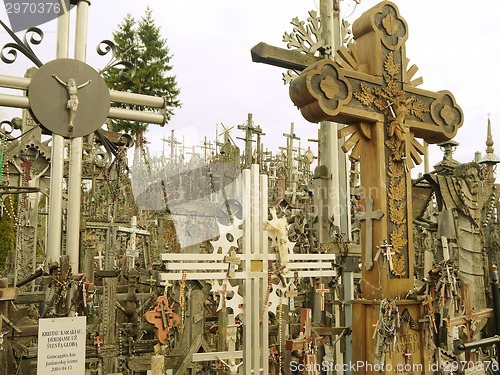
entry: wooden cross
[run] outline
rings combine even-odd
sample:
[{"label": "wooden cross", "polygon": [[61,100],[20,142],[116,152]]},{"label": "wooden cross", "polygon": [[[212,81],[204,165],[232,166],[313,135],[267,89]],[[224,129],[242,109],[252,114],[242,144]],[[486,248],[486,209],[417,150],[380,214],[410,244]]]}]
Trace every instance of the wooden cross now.
[{"label": "wooden cross", "polygon": [[365,238],[365,248],[364,259],[363,261],[367,270],[370,270],[373,266],[372,252],[373,250],[372,240],[373,236],[372,230],[373,226],[372,224],[372,220],[378,220],[382,218],[384,214],[383,212],[379,210],[373,211],[373,199],[369,195],[365,197],[365,211],[356,214],[356,218],[361,221],[365,221],[365,228],[364,232]]},{"label": "wooden cross", "polygon": [[94,341],[94,345],[96,348],[97,354],[100,354],[101,352],[101,346],[103,343],[103,342],[99,334],[96,334],[95,340]]},{"label": "wooden cross", "polygon": [[[173,163],[175,162],[175,149],[176,145],[180,145],[182,143],[176,139],[174,135],[174,131],[172,128],[170,137],[166,139],[163,136],[162,141],[165,143],[163,144],[167,143],[170,147],[170,162]],[[164,146],[163,148],[163,158],[165,153],[164,150]]]},{"label": "wooden cross", "polygon": [[252,115],[253,114],[249,113],[246,125],[238,125],[238,129],[245,131],[245,138],[236,137],[245,141],[245,165],[248,169],[252,163],[252,149],[253,135],[255,132],[255,128],[253,124]]},{"label": "wooden cross", "polygon": [[224,262],[229,263],[228,267],[227,276],[231,278],[235,277],[235,270],[237,266],[241,263],[241,259],[236,256],[236,252],[233,247],[230,251],[230,255],[224,257]]},{"label": "wooden cross", "polygon": [[290,184],[293,180],[293,146],[294,140],[300,140],[300,136],[299,138],[294,132],[294,123],[292,122],[290,126],[290,134],[284,133],[283,134],[287,139],[287,145],[286,149],[287,153],[287,161],[288,177],[288,181]]},{"label": "wooden cross", "polygon": [[131,266],[134,267],[135,258],[139,256],[139,255],[136,249],[137,234],[146,235],[150,234],[148,231],[139,229],[137,227],[137,217],[132,215],[131,220],[131,224],[130,228],[123,227],[119,226],[118,231],[130,233],[130,246],[127,247],[126,255],[132,258],[132,262]]},{"label": "wooden cross", "polygon": [[[338,63],[329,59],[324,59],[311,65],[290,84],[290,98],[309,122],[332,121],[340,122],[349,125],[339,131],[339,137],[349,137],[342,146],[345,152],[352,151],[350,156],[361,161],[361,188],[373,198],[374,204],[384,213],[384,217],[373,224],[373,241],[380,244],[385,237],[394,245],[393,268],[390,274],[379,274],[378,270],[364,268],[362,273],[363,295],[367,299],[382,298],[393,298],[403,295],[413,287],[413,263],[411,181],[409,170],[415,163],[420,163],[424,148],[415,138],[422,138],[428,143],[437,143],[453,138],[463,122],[463,112],[449,91],[430,92],[416,87],[422,80],[412,78],[417,70],[416,66],[409,67],[405,52],[405,42],[408,37],[408,26],[393,3],[384,1],[366,12],[352,25],[355,42],[338,50]],[[390,281],[395,276],[399,277],[396,283]]]},{"label": "wooden cross", "polygon": [[330,291],[329,289],[325,288],[323,283],[321,283],[320,288],[318,288],[315,290],[316,292],[321,294],[321,311],[324,311],[325,309],[325,293],[329,293]]},{"label": "wooden cross", "polygon": [[210,153],[213,149],[212,145],[213,146],[212,142],[207,141],[207,137],[205,135],[204,140],[204,141],[202,145],[198,146],[199,147],[202,149],[203,149],[204,155],[204,159],[206,162],[207,158],[207,151],[210,151]]},{"label": "wooden cross", "polygon": [[[488,308],[478,311],[473,311],[473,308],[471,304],[470,293],[470,287],[468,283],[464,283],[462,286],[462,299],[464,307],[464,315],[445,319],[447,327],[463,326],[464,330],[464,342],[470,342],[474,341],[474,325],[476,321],[493,317],[493,308]],[[468,351],[466,353],[466,361],[475,361],[475,354]]]}]

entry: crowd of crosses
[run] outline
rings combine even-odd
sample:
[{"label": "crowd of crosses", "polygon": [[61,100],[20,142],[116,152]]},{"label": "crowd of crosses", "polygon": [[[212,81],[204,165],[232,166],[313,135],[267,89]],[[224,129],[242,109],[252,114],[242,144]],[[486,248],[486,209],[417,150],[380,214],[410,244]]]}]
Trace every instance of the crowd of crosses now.
[{"label": "crowd of crosses", "polygon": [[[108,118],[164,124],[165,99],[109,90],[100,74],[84,62],[84,35],[78,35],[74,59],[68,59],[67,51],[58,48],[56,59],[44,64],[2,23],[16,46],[37,65],[23,77],[0,76],[0,86],[24,91],[21,95],[0,95],[0,105],[24,109],[21,121],[2,122],[0,136],[0,223],[7,222],[15,236],[4,279],[0,279],[0,363],[0,374],[35,374],[40,351],[36,346],[39,320],[86,316],[84,359],[80,358],[85,374],[245,374],[334,374],[354,363],[398,367],[403,372],[451,371],[445,364],[465,360],[467,370],[491,360],[492,350],[456,353],[457,342],[471,343],[481,337],[500,333],[486,320],[494,316],[493,298],[487,291],[491,265],[498,263],[499,245],[498,199],[491,127],[488,121],[486,157],[462,165],[452,158],[453,138],[463,122],[462,112],[450,91],[431,92],[420,88],[415,66],[408,67],[405,45],[409,28],[395,4],[385,1],[366,12],[352,26],[353,40],[335,42],[324,26],[325,17],[333,17],[341,32],[339,10],[332,1],[321,1],[321,15],[311,10],[307,25],[294,18],[294,32],[283,37],[291,49],[287,50],[261,43],[252,49],[253,60],[294,70],[285,74],[290,84],[290,98],[307,120],[330,130],[316,139],[323,156],[318,159],[294,132],[293,122],[277,154],[264,148],[265,124],[256,125],[251,113],[242,124],[222,128],[221,137],[189,147],[169,130],[161,156],[137,157],[131,166],[127,157],[131,136],[101,129]],[[418,139],[443,145],[444,156],[433,172],[412,180],[411,169],[427,156]],[[335,167],[330,156],[331,128],[341,141],[339,151],[347,154],[355,177],[333,178]],[[345,182],[349,185],[346,212],[340,217],[327,208],[332,199],[324,189]],[[111,101],[146,106],[144,111],[119,109],[110,105]],[[87,1],[77,3],[79,22],[85,22]],[[242,131],[243,153],[229,132]],[[69,31],[61,27],[58,33],[60,39]],[[316,48],[304,48],[305,40]]]}]

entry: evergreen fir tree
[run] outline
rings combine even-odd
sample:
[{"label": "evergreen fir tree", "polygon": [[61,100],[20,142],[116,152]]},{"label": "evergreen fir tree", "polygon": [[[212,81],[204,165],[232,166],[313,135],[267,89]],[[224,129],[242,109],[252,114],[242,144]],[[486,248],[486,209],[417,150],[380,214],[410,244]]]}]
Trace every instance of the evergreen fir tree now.
[{"label": "evergreen fir tree", "polygon": [[[131,76],[130,71],[124,71],[122,75],[115,68],[103,73],[104,78],[111,89],[166,98],[166,106],[165,113],[167,124],[174,114],[174,109],[180,107],[181,103],[178,98],[180,91],[177,86],[175,75],[168,75],[172,69],[170,62],[172,56],[165,39],[161,37],[160,28],[154,22],[151,9],[148,7],[144,16],[137,22],[129,13],[113,34],[113,36],[119,59],[130,63],[136,68],[135,75]],[[109,126],[113,131],[130,133],[139,140],[148,127],[148,123],[122,120],[112,120]],[[122,107],[138,110],[144,110],[139,106],[122,104]]]}]

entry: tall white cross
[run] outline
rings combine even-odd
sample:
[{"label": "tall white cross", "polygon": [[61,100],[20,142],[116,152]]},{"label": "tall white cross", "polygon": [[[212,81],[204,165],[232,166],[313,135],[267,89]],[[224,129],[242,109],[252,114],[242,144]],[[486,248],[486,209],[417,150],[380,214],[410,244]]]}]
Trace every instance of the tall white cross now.
[{"label": "tall white cross", "polygon": [[130,228],[119,226],[118,231],[130,233],[130,243],[128,247],[127,245],[126,255],[130,257],[132,261],[131,264],[131,268],[133,268],[135,264],[135,258],[139,256],[138,252],[136,248],[137,235],[147,235],[151,234],[146,230],[144,230],[137,228],[137,217],[132,215],[131,220],[131,224]]}]

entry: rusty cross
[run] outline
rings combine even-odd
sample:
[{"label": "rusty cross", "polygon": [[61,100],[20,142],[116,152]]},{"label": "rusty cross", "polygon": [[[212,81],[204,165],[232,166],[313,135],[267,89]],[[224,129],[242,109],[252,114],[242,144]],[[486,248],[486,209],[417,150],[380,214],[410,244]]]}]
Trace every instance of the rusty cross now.
[{"label": "rusty cross", "polygon": [[[475,312],[471,304],[470,293],[470,287],[468,283],[464,283],[462,286],[462,298],[464,310],[464,314],[461,316],[452,317],[446,319],[446,323],[447,327],[462,326],[464,329],[464,342],[472,342],[474,339],[474,326],[477,321],[493,317],[493,308],[488,308]],[[467,350],[466,355],[466,361],[475,361],[475,354]]]}]

